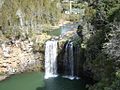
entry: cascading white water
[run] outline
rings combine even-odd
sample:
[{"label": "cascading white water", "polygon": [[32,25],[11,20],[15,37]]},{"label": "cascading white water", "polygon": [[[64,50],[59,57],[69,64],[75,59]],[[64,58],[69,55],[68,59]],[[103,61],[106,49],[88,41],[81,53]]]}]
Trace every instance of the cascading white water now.
[{"label": "cascading white water", "polygon": [[45,53],[45,79],[47,79],[51,77],[57,77],[57,41],[55,40],[50,40],[52,41],[48,41],[46,42]]},{"label": "cascading white water", "polygon": [[73,42],[68,42],[66,45],[65,49],[64,60],[64,66],[65,70],[64,68],[65,72],[64,70],[64,76],[62,77],[67,78],[68,78],[72,80],[75,78],[74,73],[74,58],[73,51],[74,53],[73,48]]},{"label": "cascading white water", "polygon": [[73,49],[73,42],[71,42],[70,45],[70,50],[69,48],[70,52],[69,50],[70,54],[69,59],[70,63],[71,75],[71,77],[69,78],[74,79],[74,62]]},{"label": "cascading white water", "polygon": [[[68,42],[65,47],[64,50],[65,48],[65,50],[62,56],[64,58],[60,60],[64,61],[63,62],[63,69],[62,73],[64,76],[62,77],[67,78],[72,80],[75,79],[79,79],[78,74],[78,69],[79,71],[78,65],[79,67],[78,63],[78,59],[77,58],[79,53],[77,51],[79,50],[76,50],[74,51],[75,48],[72,41],[68,41]],[[57,64],[57,51],[58,47],[57,42],[56,40],[50,40],[52,41],[48,41],[46,42],[45,55],[45,79],[47,79],[53,77],[57,77],[58,75],[57,71],[58,69],[56,68],[59,68]]]},{"label": "cascading white water", "polygon": [[75,79],[79,79],[79,77],[77,75],[78,72],[76,72],[78,71],[74,69],[77,69],[78,66],[76,66],[77,64],[76,65],[77,61],[77,57],[76,60],[74,54],[75,52],[77,56],[77,52],[74,51],[73,43],[74,42],[70,41],[66,44],[65,48],[65,52],[63,53],[65,53],[63,57],[64,57],[64,62],[63,60],[64,64],[64,76],[62,77],[67,78],[71,80]]}]

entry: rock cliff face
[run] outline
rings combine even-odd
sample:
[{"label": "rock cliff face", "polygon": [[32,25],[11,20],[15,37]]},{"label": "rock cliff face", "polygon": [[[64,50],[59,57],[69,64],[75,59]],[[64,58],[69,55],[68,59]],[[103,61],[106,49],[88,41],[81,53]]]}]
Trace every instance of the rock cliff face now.
[{"label": "rock cliff face", "polygon": [[18,73],[26,71],[36,71],[41,70],[43,69],[44,59],[44,51],[43,53],[44,47],[44,42],[50,38],[50,36],[47,36],[45,33],[44,35],[40,35],[35,37],[35,41],[34,42],[31,40],[25,39],[27,40],[13,40],[6,42],[2,43],[0,49],[0,74],[5,74],[9,75]]},{"label": "rock cliff face", "polygon": [[12,45],[2,44],[2,47],[0,49],[0,73],[10,74],[14,74],[19,72],[23,72],[27,70],[33,70],[40,67],[40,64],[43,59],[43,55],[40,53],[34,54],[32,51],[32,45],[29,45],[31,44],[27,42],[29,41],[21,41],[23,42],[19,42],[15,45],[16,44]]}]

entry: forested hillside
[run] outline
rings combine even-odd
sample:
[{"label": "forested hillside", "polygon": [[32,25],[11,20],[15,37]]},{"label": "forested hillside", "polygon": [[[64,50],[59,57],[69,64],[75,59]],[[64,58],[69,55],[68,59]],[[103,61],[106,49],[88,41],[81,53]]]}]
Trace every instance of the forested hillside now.
[{"label": "forested hillside", "polygon": [[1,18],[0,23],[0,29],[4,35],[5,34],[8,38],[12,32],[16,33],[16,34],[18,33],[20,29],[25,30],[36,30],[36,29],[40,31],[41,31],[42,27],[41,26],[45,24],[50,25],[55,25],[57,24],[59,19],[61,15],[59,14],[61,13],[60,8],[60,4],[59,0],[1,0],[0,17]]},{"label": "forested hillside", "polygon": [[89,7],[91,7],[96,10],[96,14],[88,20],[92,25],[94,29],[93,30],[93,34],[87,43],[86,53],[86,60],[84,64],[84,68],[85,70],[89,70],[93,73],[95,74],[93,76],[96,81],[98,82],[94,84],[95,85],[89,87],[89,90],[119,90],[120,88],[120,1],[118,0],[87,0]]}]

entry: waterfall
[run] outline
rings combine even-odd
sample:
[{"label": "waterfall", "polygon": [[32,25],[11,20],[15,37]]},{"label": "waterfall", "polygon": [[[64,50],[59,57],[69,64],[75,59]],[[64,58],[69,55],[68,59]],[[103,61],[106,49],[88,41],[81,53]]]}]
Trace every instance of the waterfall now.
[{"label": "waterfall", "polygon": [[69,55],[68,58],[69,63],[70,67],[70,78],[73,79],[74,79],[74,62],[73,49],[73,42],[70,42],[69,46],[67,47],[69,47],[68,52]]},{"label": "waterfall", "polygon": [[49,41],[46,42],[45,53],[45,79],[47,79],[51,77],[57,77],[57,41],[53,40]]},{"label": "waterfall", "polygon": [[72,41],[68,41],[68,42],[65,47],[65,50],[63,56],[63,65],[64,69],[63,73],[65,74],[63,74],[64,76],[62,77],[67,78],[72,80],[75,79],[79,79],[77,75],[78,75],[78,68],[77,61],[78,63],[77,55],[79,55],[79,53],[73,50],[77,48],[76,47],[75,48]]},{"label": "waterfall", "polygon": [[73,49],[73,43],[71,41],[70,46],[70,53],[71,65],[70,63],[71,67],[70,65],[71,69],[71,76],[74,77],[74,62]]},{"label": "waterfall", "polygon": [[[71,80],[75,79],[79,79],[79,73],[80,67],[79,69],[80,63],[80,50],[79,48],[81,47],[77,46],[74,46],[73,42],[72,41],[68,41],[66,45],[64,46],[62,54],[59,53],[60,55],[61,56],[57,55],[57,51],[58,47],[57,42],[56,40],[50,40],[52,41],[48,41],[46,42],[45,53],[45,79],[47,79],[51,77],[57,77],[58,75],[58,73],[64,77],[65,78],[71,79]],[[57,61],[58,60],[60,61]]]},{"label": "waterfall", "polygon": [[71,79],[71,80],[75,78],[74,75],[74,61],[73,48],[73,42],[68,42],[65,47],[64,61],[64,76],[63,77]]}]

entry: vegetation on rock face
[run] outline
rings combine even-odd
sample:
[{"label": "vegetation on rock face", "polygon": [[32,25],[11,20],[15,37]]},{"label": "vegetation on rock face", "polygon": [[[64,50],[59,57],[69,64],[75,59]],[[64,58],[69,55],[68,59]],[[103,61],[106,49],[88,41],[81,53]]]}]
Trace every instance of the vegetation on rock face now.
[{"label": "vegetation on rock face", "polygon": [[118,0],[87,0],[90,8],[92,7],[96,11],[89,21],[92,24],[93,28],[93,34],[89,39],[87,42],[87,47],[85,51],[86,59],[85,63],[84,64],[84,70],[89,70],[94,74],[93,79],[99,81],[93,85],[92,84],[89,88],[89,90],[119,90],[120,88],[120,77],[119,79],[120,72],[119,74],[120,66],[120,61],[119,63],[120,57],[120,19],[120,1]]}]

